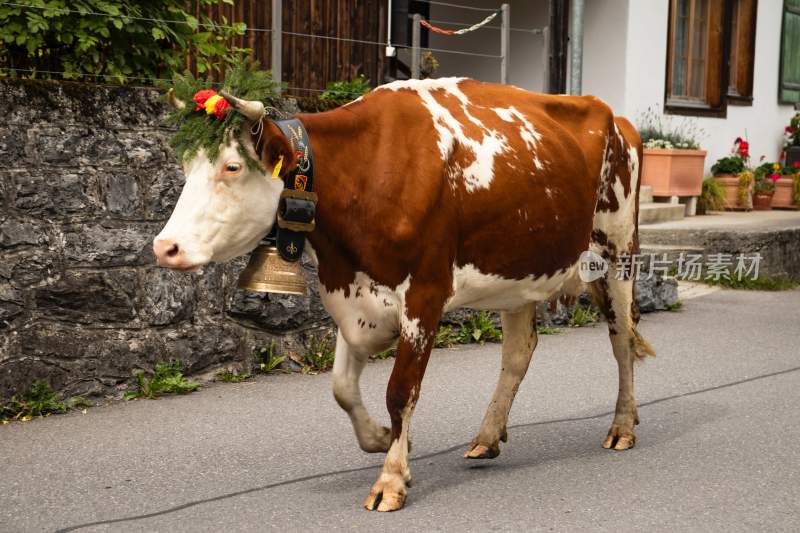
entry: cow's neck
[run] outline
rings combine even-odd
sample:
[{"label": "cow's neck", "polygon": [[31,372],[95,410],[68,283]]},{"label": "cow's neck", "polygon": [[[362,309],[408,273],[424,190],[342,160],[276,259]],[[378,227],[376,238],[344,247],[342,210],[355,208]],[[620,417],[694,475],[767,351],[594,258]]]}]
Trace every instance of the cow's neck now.
[{"label": "cow's neck", "polygon": [[308,237],[318,259],[320,280],[327,290],[347,287],[356,271],[368,269],[361,263],[363,256],[363,246],[369,246],[370,232],[365,211],[371,202],[363,197],[369,190],[367,181],[374,166],[375,154],[370,153],[376,143],[370,140],[370,131],[375,125],[345,108],[324,113],[312,114],[301,114],[297,117],[304,125],[311,141],[315,171],[314,189],[318,196],[315,230]]}]

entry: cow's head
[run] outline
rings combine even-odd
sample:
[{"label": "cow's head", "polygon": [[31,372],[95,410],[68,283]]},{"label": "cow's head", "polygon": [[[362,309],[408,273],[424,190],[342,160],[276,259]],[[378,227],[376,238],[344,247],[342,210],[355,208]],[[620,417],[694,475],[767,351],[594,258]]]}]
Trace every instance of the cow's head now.
[{"label": "cow's head", "polygon": [[[241,100],[221,92],[235,111],[242,114],[247,120],[238,135],[228,131],[215,159],[211,161],[203,149],[182,163],[186,180],[182,192],[166,225],[153,241],[153,250],[159,265],[179,270],[193,270],[212,262],[221,262],[250,252],[271,229],[283,187],[283,180],[277,178],[289,171],[294,165],[294,157],[288,141],[273,122],[266,118],[263,102]],[[261,168],[247,162],[241,151],[260,163]],[[179,108],[185,105],[170,94],[170,103]],[[274,170],[282,156],[281,172],[273,179]]]}]

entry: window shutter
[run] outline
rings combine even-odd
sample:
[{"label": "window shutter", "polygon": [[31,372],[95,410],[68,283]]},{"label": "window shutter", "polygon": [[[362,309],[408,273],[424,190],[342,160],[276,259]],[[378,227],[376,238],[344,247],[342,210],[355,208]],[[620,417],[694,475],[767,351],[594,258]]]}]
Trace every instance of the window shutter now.
[{"label": "window shutter", "polygon": [[791,103],[800,102],[800,0],[784,0],[784,7],[781,44],[781,59],[779,93],[779,102],[784,103]]}]

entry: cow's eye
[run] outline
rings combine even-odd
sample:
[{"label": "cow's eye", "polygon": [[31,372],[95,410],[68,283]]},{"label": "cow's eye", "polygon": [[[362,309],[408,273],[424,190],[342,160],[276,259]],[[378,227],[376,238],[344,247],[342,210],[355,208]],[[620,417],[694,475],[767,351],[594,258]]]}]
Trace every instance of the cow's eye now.
[{"label": "cow's eye", "polygon": [[233,173],[237,172],[241,170],[241,165],[240,163],[230,162],[232,163],[227,163],[225,166],[225,172],[229,173]]}]

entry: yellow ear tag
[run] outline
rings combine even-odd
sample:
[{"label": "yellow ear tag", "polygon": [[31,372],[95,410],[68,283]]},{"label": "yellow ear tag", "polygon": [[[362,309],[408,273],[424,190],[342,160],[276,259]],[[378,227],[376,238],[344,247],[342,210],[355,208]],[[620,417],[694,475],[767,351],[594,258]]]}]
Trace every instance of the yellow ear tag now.
[{"label": "yellow ear tag", "polygon": [[272,175],[272,179],[278,179],[282,165],[283,161],[283,155],[280,155],[277,163],[274,167]]}]

